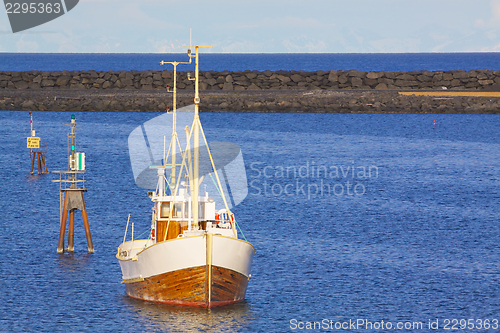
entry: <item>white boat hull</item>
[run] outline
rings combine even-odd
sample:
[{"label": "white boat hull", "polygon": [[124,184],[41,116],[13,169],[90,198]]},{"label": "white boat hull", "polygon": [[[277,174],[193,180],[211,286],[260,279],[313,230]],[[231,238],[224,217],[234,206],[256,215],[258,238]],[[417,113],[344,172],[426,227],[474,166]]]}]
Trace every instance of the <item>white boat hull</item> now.
[{"label": "white boat hull", "polygon": [[118,256],[128,296],[149,301],[173,304],[193,305],[210,307],[238,302],[244,299],[254,253],[254,247],[249,243],[235,238],[208,233],[199,236],[181,237],[151,245],[145,240],[124,243],[120,245]]}]

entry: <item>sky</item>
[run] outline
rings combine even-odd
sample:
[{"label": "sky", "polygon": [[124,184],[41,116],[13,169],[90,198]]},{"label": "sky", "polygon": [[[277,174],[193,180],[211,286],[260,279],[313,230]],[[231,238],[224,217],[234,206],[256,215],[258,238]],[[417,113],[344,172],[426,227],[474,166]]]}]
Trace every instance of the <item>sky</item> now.
[{"label": "sky", "polygon": [[191,30],[191,44],[210,45],[214,47],[203,52],[224,53],[394,53],[445,52],[500,52],[500,0],[274,0],[80,0],[76,7],[62,16],[45,24],[13,34],[5,8],[0,11],[0,52],[83,53],[167,53],[186,52],[181,45],[189,43]]}]

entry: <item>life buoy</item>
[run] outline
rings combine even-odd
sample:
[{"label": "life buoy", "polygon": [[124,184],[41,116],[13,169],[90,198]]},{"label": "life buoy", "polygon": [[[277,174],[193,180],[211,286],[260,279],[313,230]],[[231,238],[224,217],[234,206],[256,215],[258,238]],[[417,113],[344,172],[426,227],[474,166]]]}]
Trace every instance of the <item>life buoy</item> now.
[{"label": "life buoy", "polygon": [[227,223],[231,223],[229,216],[229,215],[226,210],[227,209],[221,209],[216,213],[215,217],[215,221],[219,227],[220,223],[221,224],[223,225]]}]

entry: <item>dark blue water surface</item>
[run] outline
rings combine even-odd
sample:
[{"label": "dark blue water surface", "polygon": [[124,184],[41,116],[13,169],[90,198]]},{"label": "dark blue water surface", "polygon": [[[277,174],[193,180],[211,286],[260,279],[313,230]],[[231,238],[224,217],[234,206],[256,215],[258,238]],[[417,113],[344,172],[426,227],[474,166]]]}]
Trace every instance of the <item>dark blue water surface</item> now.
[{"label": "dark blue water surface", "polygon": [[[394,54],[222,54],[200,53],[200,70],[210,70],[221,71],[228,70],[235,71],[256,70],[260,71],[269,70],[294,70],[313,71],[322,70],[326,71],[333,70],[390,71],[402,71],[425,70],[433,71],[450,70],[470,70],[481,69],[500,70],[500,53],[416,53]],[[176,61],[183,62],[189,60],[186,54],[58,54],[36,53],[0,53],[0,71],[18,71],[41,70],[49,71],[72,70],[94,70],[98,71],[115,70],[171,70],[171,65],[160,65],[161,61]],[[185,70],[195,66],[179,65],[177,70]]]},{"label": "dark blue water surface", "polygon": [[[59,230],[58,185],[51,182],[57,175],[31,176],[26,137],[29,132],[28,112],[2,111],[0,115],[0,247],[1,253],[0,332],[297,332],[309,322],[320,322],[325,331],[380,332],[381,322],[406,326],[408,332],[445,332],[446,319],[472,319],[473,332],[498,331],[500,316],[500,136],[500,115],[297,114],[202,113],[201,117],[209,140],[234,142],[242,148],[248,178],[249,194],[234,210],[245,236],[257,248],[245,303],[210,310],[166,306],[127,298],[115,252],[122,239],[128,213],[132,214],[137,234],[148,229],[151,205],[146,192],[135,185],[128,155],[127,138],[132,129],[157,115],[152,113],[116,112],[75,112],[77,123],[77,150],[87,154],[87,192],[85,196],[95,250],[95,254],[88,255],[81,217],[77,211],[74,254],[56,254]],[[65,170],[70,112],[35,112],[35,129],[42,140],[48,140],[47,163],[49,170]],[[375,325],[337,331],[334,326],[350,322],[368,321]],[[489,320],[490,330],[479,329],[479,322]],[[428,325],[437,321],[440,330],[429,330]]]}]

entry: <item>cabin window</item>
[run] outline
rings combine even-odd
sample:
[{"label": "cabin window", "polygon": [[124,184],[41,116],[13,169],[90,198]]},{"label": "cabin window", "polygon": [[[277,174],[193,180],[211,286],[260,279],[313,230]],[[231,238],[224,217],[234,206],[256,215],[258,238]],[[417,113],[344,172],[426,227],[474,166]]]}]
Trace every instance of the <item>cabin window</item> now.
[{"label": "cabin window", "polygon": [[169,218],[170,216],[170,204],[169,202],[165,202],[161,204],[161,213],[160,217],[163,218]]},{"label": "cabin window", "polygon": [[184,207],[184,218],[189,218],[189,202],[185,202]]},{"label": "cabin window", "polygon": [[[170,216],[170,202],[163,202],[161,206],[161,211],[160,218],[169,218]],[[172,205],[173,207],[172,218],[180,218],[182,215],[182,203],[176,203]]]},{"label": "cabin window", "polygon": [[199,218],[200,220],[204,220],[205,218],[205,204],[203,203],[199,203]]},{"label": "cabin window", "polygon": [[172,206],[174,206],[173,217],[180,218],[182,217],[182,203],[176,203]]}]

